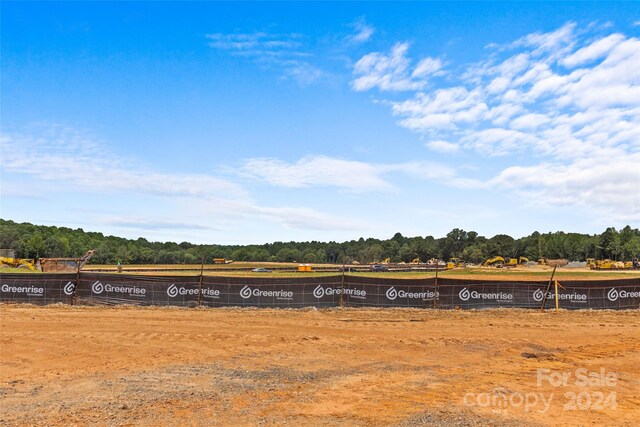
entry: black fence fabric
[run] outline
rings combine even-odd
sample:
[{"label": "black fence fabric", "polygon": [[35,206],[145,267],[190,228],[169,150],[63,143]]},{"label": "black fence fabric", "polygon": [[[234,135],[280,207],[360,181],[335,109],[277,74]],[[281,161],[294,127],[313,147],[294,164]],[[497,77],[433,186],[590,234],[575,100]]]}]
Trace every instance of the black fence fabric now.
[{"label": "black fence fabric", "polygon": [[404,307],[427,308],[435,307],[439,294],[435,286],[435,279],[389,279],[370,277],[349,276],[345,279],[344,288],[344,305],[355,307]]},{"label": "black fence fabric", "polygon": [[278,307],[287,308],[314,307],[335,307],[340,305],[342,276],[336,276],[316,278],[305,277],[297,278],[276,278],[272,279],[254,278],[219,277],[203,276],[201,305],[212,307],[231,306]]},{"label": "black fence fabric", "polygon": [[28,303],[36,305],[45,305],[57,303],[71,304],[76,285],[76,274],[0,274],[0,302],[5,302]]},{"label": "black fence fabric", "polygon": [[[75,274],[0,274],[0,302],[20,302],[41,305],[56,303],[93,305],[98,304],[114,305],[118,304],[141,305],[226,307],[237,306],[294,308],[309,307],[403,307],[451,309],[514,308],[540,308],[544,300],[546,309],[555,307],[555,286],[548,287],[548,281],[520,282],[448,279],[394,279],[341,275],[320,277],[256,278],[197,276],[150,276],[94,273],[81,273],[79,277]],[[558,289],[558,305],[564,309],[640,309],[640,278],[627,279],[599,281],[562,281]]]},{"label": "black fence fabric", "polygon": [[185,276],[152,276],[109,274],[86,274],[82,273],[80,278],[76,294],[76,303],[93,305],[100,304],[115,305],[115,304],[176,306],[193,306],[198,305],[199,297],[199,277]]},{"label": "black fence fabric", "polygon": [[437,307],[449,309],[454,308],[469,309],[492,308],[541,308],[543,298],[536,299],[537,294],[533,295],[536,289],[546,289],[548,282],[516,282],[494,281],[439,279],[438,284],[439,297]]},{"label": "black fence fabric", "polygon": [[640,279],[620,279],[603,282],[581,281],[565,282],[561,283],[562,288],[559,291],[559,296],[560,306],[564,308],[581,308],[575,306],[581,304],[572,296],[577,295],[587,301],[581,303],[589,308],[600,309],[627,309],[640,308]]},{"label": "black fence fabric", "polygon": [[[439,279],[438,284],[439,299],[438,308],[510,308],[540,308],[544,302],[546,308],[555,307],[555,285],[548,286],[549,281],[525,282],[497,282],[477,280]],[[558,297],[559,307],[566,309],[615,309],[640,308],[640,278],[602,281],[564,281],[559,284],[558,291]]]}]

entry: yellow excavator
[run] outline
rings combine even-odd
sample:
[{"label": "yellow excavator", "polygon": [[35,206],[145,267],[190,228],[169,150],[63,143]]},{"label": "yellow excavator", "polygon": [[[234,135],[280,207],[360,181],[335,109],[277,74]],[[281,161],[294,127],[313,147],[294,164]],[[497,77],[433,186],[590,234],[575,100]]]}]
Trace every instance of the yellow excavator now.
[{"label": "yellow excavator", "polygon": [[486,260],[483,265],[486,266],[490,266],[498,268],[500,268],[505,265],[505,260],[503,257],[499,256],[494,257]]},{"label": "yellow excavator", "polygon": [[463,261],[460,258],[454,257],[453,256],[447,264],[447,269],[450,269],[458,267],[463,267],[464,265]]},{"label": "yellow excavator", "polygon": [[26,269],[33,271],[35,271],[35,263],[33,259],[24,259],[8,257],[0,257],[0,267],[8,267]]},{"label": "yellow excavator", "polygon": [[505,266],[508,267],[514,267],[519,265],[524,264],[529,262],[529,258],[522,256],[518,258],[506,258],[506,262]]},{"label": "yellow excavator", "polygon": [[490,266],[498,268],[505,267],[515,267],[521,264],[528,263],[529,259],[523,256],[516,258],[511,258],[507,257],[505,258],[500,256],[496,256],[485,261],[484,266]]}]

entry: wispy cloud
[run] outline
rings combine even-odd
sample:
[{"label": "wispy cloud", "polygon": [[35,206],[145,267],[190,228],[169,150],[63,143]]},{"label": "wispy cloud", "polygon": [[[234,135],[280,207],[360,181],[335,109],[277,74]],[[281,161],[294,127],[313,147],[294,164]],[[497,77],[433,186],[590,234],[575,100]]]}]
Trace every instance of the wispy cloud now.
[{"label": "wispy cloud", "polygon": [[306,86],[310,85],[324,76],[324,72],[318,68],[304,61],[292,60],[282,61],[284,67],[283,74],[283,79],[291,79],[297,82],[302,86]]},{"label": "wispy cloud", "polygon": [[283,53],[289,55],[298,53],[297,49],[301,48],[303,36],[295,33],[291,34],[274,34],[262,32],[256,32],[252,33],[233,33],[229,34],[219,33],[207,34],[206,37],[209,41],[210,47],[235,53],[247,55],[266,56],[277,55]]},{"label": "wispy cloud", "polygon": [[545,55],[555,57],[561,55],[565,55],[575,44],[575,34],[574,30],[577,25],[573,22],[568,22],[559,29],[547,33],[537,32],[529,34],[515,41],[511,46],[516,47],[523,46],[530,49],[531,54],[535,56],[540,55]]},{"label": "wispy cloud", "polygon": [[247,177],[264,181],[274,186],[289,188],[334,187],[342,190],[356,193],[375,192],[398,192],[398,187],[393,184],[392,175],[397,174],[446,184],[452,186],[463,188],[477,187],[482,184],[478,181],[464,178],[459,176],[454,168],[433,162],[373,163],[335,158],[324,156],[309,156],[292,163],[288,163],[278,159],[264,158],[246,160],[242,167],[242,174]]},{"label": "wispy cloud", "polygon": [[[145,230],[186,229],[192,230],[215,229],[217,224],[242,220],[260,219],[274,222],[286,227],[323,230],[347,228],[358,229],[357,224],[348,218],[317,211],[308,207],[286,206],[265,206],[255,202],[248,191],[239,184],[212,175],[198,174],[159,173],[148,167],[143,167],[133,160],[112,153],[87,133],[60,126],[49,126],[18,133],[4,133],[0,135],[0,168],[4,182],[8,176],[11,183],[18,179],[24,184],[29,179],[29,188],[37,181],[37,187],[47,198],[54,198],[61,194],[99,194],[107,200],[121,197],[154,197],[162,207],[170,206],[181,216],[182,222],[171,221],[166,213],[151,210],[144,217],[136,214],[133,205],[131,212],[127,212],[127,205],[116,203],[124,211],[118,216],[103,216],[97,219],[103,224],[126,228]],[[33,155],[33,148],[38,146],[38,155]],[[2,197],[14,197],[11,193],[4,193]],[[71,210],[82,206],[69,206]],[[295,177],[295,171],[290,174]]]},{"label": "wispy cloud", "polygon": [[[448,152],[471,150],[483,157],[501,156],[512,163],[492,181],[508,186],[513,182],[514,194],[555,205],[584,205],[598,215],[608,206],[607,214],[620,219],[640,218],[640,207],[637,201],[640,179],[632,167],[640,150],[640,82],[637,77],[640,60],[640,40],[619,33],[601,34],[606,28],[578,28],[577,23],[569,22],[555,31],[530,33],[507,45],[493,45],[485,60],[469,65],[457,74],[448,73],[447,85],[438,85],[429,90],[423,82],[412,78],[420,64],[410,76],[407,44],[398,43],[388,56],[375,52],[365,56],[354,68],[354,74],[363,76],[353,82],[354,89],[406,90],[416,92],[406,100],[388,100],[399,125],[422,135],[430,140],[425,146],[434,151]],[[438,70],[437,63],[423,60],[425,69]],[[518,166],[523,154],[528,158],[526,167]],[[591,185],[582,185],[572,177],[581,177]],[[546,159],[537,166],[531,166],[531,160]]]},{"label": "wispy cloud", "polygon": [[456,144],[441,140],[435,140],[431,141],[425,142],[425,146],[431,150],[438,152],[447,153],[454,153],[459,151],[460,147]]},{"label": "wispy cloud", "polygon": [[353,34],[349,35],[346,40],[351,43],[357,44],[366,42],[372,37],[375,32],[374,27],[366,23],[366,22],[363,16],[355,21],[350,25],[354,30]]},{"label": "wispy cloud", "polygon": [[204,225],[182,222],[178,222],[166,220],[149,220],[149,218],[125,216],[111,216],[107,217],[102,217],[98,219],[99,223],[125,228],[132,228],[138,230],[210,230],[213,228]]},{"label": "wispy cloud", "polygon": [[626,38],[620,34],[612,34],[612,35],[599,39],[587,46],[581,48],[560,60],[559,63],[567,67],[572,68],[601,58],[605,56]]},{"label": "wispy cloud", "polygon": [[558,162],[546,163],[528,167],[515,166],[507,168],[491,181],[497,187],[511,189],[525,196],[528,203],[537,207],[544,206],[577,206],[590,210],[599,217],[625,222],[636,223],[640,221],[640,153],[629,154],[621,151],[615,151],[608,153],[602,153],[605,157],[579,159],[568,164]]},{"label": "wispy cloud", "polygon": [[443,62],[438,58],[424,58],[413,68],[411,62],[408,57],[409,43],[396,43],[389,53],[374,52],[366,55],[356,62],[353,71],[355,77],[351,84],[356,91],[364,91],[376,88],[382,91],[405,91],[422,89],[427,85],[429,77],[442,74]]},{"label": "wispy cloud", "polygon": [[267,219],[281,221],[287,228],[298,229],[310,229],[322,231],[345,230],[351,231],[356,230],[361,230],[372,226],[365,220],[356,220],[346,217],[322,213],[316,211],[312,209],[301,207],[296,208],[288,207],[256,207],[252,213],[263,217]]},{"label": "wispy cloud", "polygon": [[[189,174],[169,174],[159,173],[144,167],[134,166],[132,161],[117,156],[98,145],[85,134],[69,128],[55,126],[36,136],[32,134],[0,134],[0,145],[3,154],[0,164],[3,171],[24,174],[45,181],[63,182],[73,188],[103,193],[118,192],[132,192],[151,195],[201,197],[215,198],[227,194],[233,194],[237,197],[247,197],[247,193],[239,186],[228,181],[207,175]],[[33,147],[38,147],[38,155],[33,156]]]},{"label": "wispy cloud", "polygon": [[303,87],[316,81],[324,75],[323,70],[311,64],[310,59],[314,56],[308,46],[305,45],[306,39],[304,35],[298,33],[284,34],[279,34],[263,32],[254,32],[252,33],[232,33],[228,34],[220,33],[207,34],[206,37],[209,41],[209,46],[213,48],[235,56],[243,56],[255,62],[261,66],[279,69],[283,78],[294,80]]},{"label": "wispy cloud", "polygon": [[333,158],[325,156],[309,156],[292,163],[288,163],[278,159],[266,158],[250,159],[244,162],[242,169],[245,175],[265,181],[274,186],[290,188],[302,188],[314,186],[323,186],[336,187],[347,190],[359,192],[376,191],[391,191],[395,187],[380,177],[380,170],[374,165],[356,161]]}]

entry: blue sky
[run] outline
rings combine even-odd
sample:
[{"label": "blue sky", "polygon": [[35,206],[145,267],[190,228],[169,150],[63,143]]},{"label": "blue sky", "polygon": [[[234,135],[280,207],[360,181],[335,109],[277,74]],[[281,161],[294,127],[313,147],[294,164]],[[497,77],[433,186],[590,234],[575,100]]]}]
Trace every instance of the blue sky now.
[{"label": "blue sky", "polygon": [[346,240],[362,237],[390,238],[393,234],[442,236],[457,226],[489,237],[501,233],[519,237],[537,231],[601,232],[608,226],[640,225],[640,4],[635,2],[481,3],[160,3],[1,2],[1,218],[82,229],[133,238],[208,243],[262,243],[275,241]]}]

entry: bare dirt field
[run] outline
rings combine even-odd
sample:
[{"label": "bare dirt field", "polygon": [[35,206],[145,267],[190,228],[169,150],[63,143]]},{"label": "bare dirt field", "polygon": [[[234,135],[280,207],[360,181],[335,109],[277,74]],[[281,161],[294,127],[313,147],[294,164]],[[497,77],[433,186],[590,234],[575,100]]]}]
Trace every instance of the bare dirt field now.
[{"label": "bare dirt field", "polygon": [[[316,264],[312,266],[313,272],[296,272],[298,264],[292,263],[267,263],[235,262],[227,265],[205,265],[202,271],[203,275],[218,276],[264,277],[312,277],[341,274],[338,270],[341,266],[333,264]],[[553,267],[545,265],[532,265],[513,268],[476,267],[458,268],[439,271],[439,277],[462,279],[510,280],[525,281],[547,280],[552,276]],[[560,267],[553,277],[558,280],[602,280],[635,278],[640,277],[640,270],[592,270],[588,268],[576,268]],[[166,265],[149,264],[145,265],[123,265],[122,274],[161,275],[183,275],[192,276],[201,274],[201,266],[180,264]],[[367,266],[360,266],[364,271],[349,273],[347,275],[389,278],[409,278],[414,279],[435,277],[435,272],[429,272],[416,270],[381,272],[374,272],[366,271]],[[101,272],[112,273],[116,272],[116,267],[112,265],[88,265],[83,268],[83,272]],[[250,271],[255,267],[260,267],[272,270],[268,273]],[[22,270],[13,272],[26,272]]]},{"label": "bare dirt field", "polygon": [[376,310],[363,309],[299,310],[137,308],[1,305],[0,310],[0,425],[275,425],[434,425],[455,426],[478,425],[636,425],[640,415],[640,316],[638,311],[562,311],[558,313],[520,310],[450,311],[398,309]]}]

